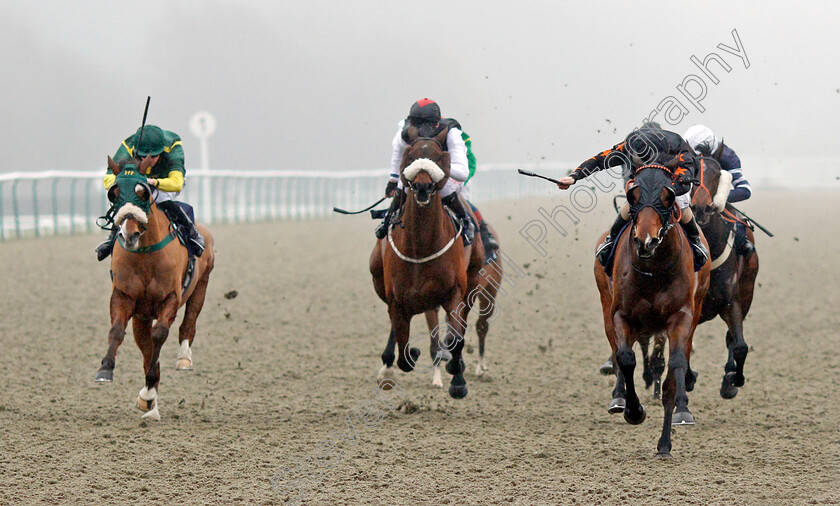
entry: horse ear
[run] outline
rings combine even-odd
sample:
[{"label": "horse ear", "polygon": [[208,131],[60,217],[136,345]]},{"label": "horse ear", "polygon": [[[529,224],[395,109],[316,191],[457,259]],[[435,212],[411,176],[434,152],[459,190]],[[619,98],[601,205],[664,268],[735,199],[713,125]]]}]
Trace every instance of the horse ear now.
[{"label": "horse ear", "polygon": [[676,196],[674,190],[669,187],[664,187],[661,192],[660,198],[665,207],[669,209],[674,205]]},{"label": "horse ear", "polygon": [[122,170],[119,164],[117,164],[109,155],[107,158],[108,167],[114,175],[118,175],[121,171]]},{"label": "horse ear", "polygon": [[141,163],[138,170],[142,173],[145,173],[147,169],[151,167],[152,165],[152,157],[148,154],[141,162]]},{"label": "horse ear", "polygon": [[633,206],[637,204],[640,198],[641,191],[641,187],[637,186],[632,186],[627,192],[627,200],[630,205]]}]

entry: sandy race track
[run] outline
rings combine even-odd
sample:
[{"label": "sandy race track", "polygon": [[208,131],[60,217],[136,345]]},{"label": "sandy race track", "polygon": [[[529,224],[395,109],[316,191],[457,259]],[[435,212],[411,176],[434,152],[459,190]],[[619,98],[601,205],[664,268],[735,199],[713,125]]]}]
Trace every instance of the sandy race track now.
[{"label": "sandy race track", "polygon": [[[692,366],[701,374],[689,403],[698,425],[675,428],[672,460],[654,460],[663,409],[645,390],[642,398],[649,415],[644,425],[632,426],[606,411],[613,382],[596,371],[608,353],[592,270],[592,247],[613,216],[607,197],[564,237],[549,226],[544,258],[519,235],[519,229],[569,197],[489,204],[482,211],[499,231],[504,252],[524,273],[498,302],[500,314],[488,336],[489,374],[479,381],[473,373],[477,351],[467,355],[468,398],[457,402],[432,385],[427,371],[396,375],[403,392],[375,397],[375,377],[388,331],[386,308],[375,296],[367,269],[375,224],[363,217],[341,217],[324,221],[215,226],[217,259],[194,347],[195,372],[175,372],[176,332],[172,333],[162,352],[161,422],[143,422],[133,403],[143,383],[140,354],[129,333],[119,353],[114,383],[101,385],[91,381],[106,348],[110,286],[107,263],[97,263],[92,252],[99,235],[22,240],[0,244],[0,372],[0,504],[279,504],[300,497],[313,504],[840,504],[840,333],[837,217],[840,213],[840,192],[824,190],[806,193],[761,192],[742,207],[777,234],[773,240],[757,233],[761,264],[754,305],[744,327],[751,352],[746,365],[747,383],[734,400],[721,400],[718,391],[725,361],[724,324],[716,320],[697,329]],[[422,366],[429,362],[427,340],[420,340]],[[414,320],[413,333],[423,332],[423,317]],[[467,346],[477,344],[471,328]]]}]

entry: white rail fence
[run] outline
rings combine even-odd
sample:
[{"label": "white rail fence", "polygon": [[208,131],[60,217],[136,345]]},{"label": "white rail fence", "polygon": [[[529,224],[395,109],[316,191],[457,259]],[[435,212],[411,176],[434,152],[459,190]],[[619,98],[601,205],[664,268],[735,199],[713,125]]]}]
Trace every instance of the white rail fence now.
[{"label": "white rail fence", "polygon": [[[197,219],[205,223],[229,223],[274,220],[323,218],[333,215],[333,206],[349,210],[362,209],[381,198],[387,179],[387,170],[349,171],[274,171],[188,170],[186,186],[178,199],[194,206]],[[0,174],[0,241],[30,236],[89,233],[99,230],[95,223],[97,217],[102,216],[109,206],[102,183],[104,172],[45,171],[34,173],[21,172]],[[521,176],[516,171],[517,167],[533,170],[555,178],[564,176],[571,165],[512,164],[508,165],[479,166],[475,179],[470,181],[472,200],[482,202],[552,194],[554,187],[549,182]]]},{"label": "white rail fence", "polygon": [[[179,199],[194,206],[197,219],[206,223],[228,223],[273,220],[322,218],[333,215],[333,207],[354,210],[365,208],[380,198],[387,180],[387,170],[345,171],[276,171],[188,170],[187,183]],[[104,171],[45,171],[28,173],[20,172],[0,174],[0,241],[29,236],[88,233],[99,230],[94,221],[109,208],[102,182]],[[745,174],[754,188],[815,189],[840,189],[840,160],[823,158],[788,158],[744,157]],[[476,202],[517,199],[526,197],[558,195],[554,186],[546,181],[519,175],[516,168],[528,169],[555,178],[562,177],[575,163],[532,164],[511,164],[479,165],[476,175],[470,182],[472,200]]]}]

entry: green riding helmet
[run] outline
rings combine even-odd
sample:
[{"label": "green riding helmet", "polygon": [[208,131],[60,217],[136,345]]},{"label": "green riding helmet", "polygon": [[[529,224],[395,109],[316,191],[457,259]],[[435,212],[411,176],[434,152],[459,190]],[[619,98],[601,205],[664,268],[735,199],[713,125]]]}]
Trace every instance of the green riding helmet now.
[{"label": "green riding helmet", "polygon": [[[156,156],[164,152],[166,146],[164,136],[164,131],[158,126],[148,125],[137,130],[136,135],[140,141],[136,148],[136,155],[141,158],[148,156]],[[141,131],[142,129],[142,139],[140,139]]]}]

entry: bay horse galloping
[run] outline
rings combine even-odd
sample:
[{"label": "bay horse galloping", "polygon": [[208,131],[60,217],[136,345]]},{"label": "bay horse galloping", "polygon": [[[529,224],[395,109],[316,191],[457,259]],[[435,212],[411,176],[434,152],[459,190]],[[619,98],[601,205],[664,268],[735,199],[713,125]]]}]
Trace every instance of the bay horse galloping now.
[{"label": "bay horse galloping", "polygon": [[616,242],[613,266],[609,275],[596,259],[594,272],[601,299],[606,334],[612,349],[612,361],[617,364],[616,383],[610,408],[623,407],[624,419],[631,424],[640,424],[646,419],[646,413],[637,395],[633,375],[637,361],[631,346],[641,338],[667,332],[669,348],[668,372],[663,388],[664,423],[658,446],[657,457],[670,457],[672,424],[694,424],[694,418],[688,409],[687,380],[693,335],[700,317],[702,302],[708,288],[710,267],[708,261],[695,273],[691,247],[674,214],[675,195],[672,187],[672,174],[666,167],[657,165],[639,167],[627,193],[631,212],[631,222]]},{"label": "bay horse galloping", "polygon": [[118,164],[108,157],[108,166],[117,179],[108,191],[108,198],[112,205],[114,227],[119,226],[118,239],[120,246],[114,248],[111,265],[113,289],[110,301],[111,328],[108,335],[108,350],[94,379],[98,382],[112,382],[117,350],[125,336],[128,320],[132,321],[134,338],[144,358],[145,385],[140,391],[136,403],[141,410],[146,411],[142,418],[160,420],[158,394],[160,376],[159,355],[180,306],[186,304],[186,311],[179,329],[180,346],[176,368],[182,370],[192,370],[192,356],[190,348],[196,332],[196,321],[204,302],[210,274],[214,266],[213,238],[205,226],[197,225],[206,242],[207,249],[192,265],[186,248],[179,242],[175,230],[166,216],[154,202],[154,197],[143,173],[151,164],[151,156],[141,160],[125,160]]},{"label": "bay horse galloping", "polygon": [[[409,147],[405,150],[401,164],[401,179],[406,189],[400,224],[392,223],[385,238],[377,241],[370,257],[370,268],[376,293],[388,306],[391,330],[382,358],[383,364],[378,377],[381,385],[395,374],[392,368],[395,358],[400,369],[408,373],[414,369],[420,350],[409,346],[410,321],[414,315],[425,313],[429,326],[437,321],[437,307],[443,307],[447,314],[447,334],[442,345],[452,353],[445,370],[453,375],[448,393],[454,398],[463,398],[469,393],[463,374],[465,368],[462,356],[469,304],[468,296],[479,283],[484,256],[483,246],[480,240],[465,248],[463,238],[444,207],[439,193],[449,176],[449,153],[444,150],[448,128],[433,138],[420,137],[413,126],[408,132]],[[435,333],[433,329],[432,355],[435,360]]]},{"label": "bay horse galloping", "polygon": [[[719,315],[727,325],[726,342],[728,357],[719,394],[725,399],[733,399],[745,382],[744,365],[749,350],[743,332],[743,321],[747,315],[753,299],[755,281],[759,266],[758,253],[754,252],[747,257],[736,254],[733,247],[735,222],[744,220],[733,209],[725,207],[731,186],[731,177],[713,157],[699,157],[700,167],[700,185],[695,188],[692,198],[692,205],[697,221],[709,243],[712,261],[711,268],[710,286],[705,298],[700,323],[711,320]],[[748,225],[746,231],[748,240],[755,245],[754,233]]]}]

